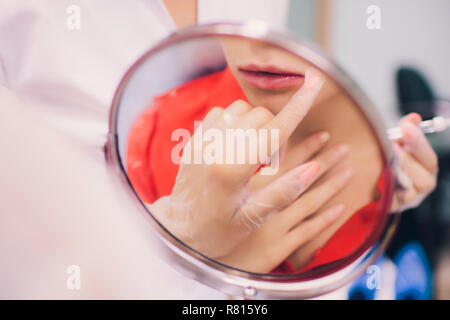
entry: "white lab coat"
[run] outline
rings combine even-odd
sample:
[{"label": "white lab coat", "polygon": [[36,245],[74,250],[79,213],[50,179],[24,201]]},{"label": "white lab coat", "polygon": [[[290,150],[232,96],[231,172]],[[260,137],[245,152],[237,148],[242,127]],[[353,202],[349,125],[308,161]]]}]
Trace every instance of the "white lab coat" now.
[{"label": "white lab coat", "polygon": [[[160,0],[113,1],[101,0],[0,0],[0,269],[0,298],[224,298],[221,294],[181,275],[167,266],[155,252],[154,238],[151,234],[146,217],[137,213],[106,167],[101,148],[106,140],[108,110],[115,89],[121,77],[132,62],[154,43],[174,30],[175,26]],[[278,28],[286,23],[288,1],[234,0],[199,0],[198,9],[199,22],[236,21],[252,18],[263,19]],[[71,275],[65,272],[71,264],[81,267],[81,290],[68,289],[67,282]],[[73,12],[67,9],[74,4],[80,9],[80,29],[71,29],[67,23]]]}]

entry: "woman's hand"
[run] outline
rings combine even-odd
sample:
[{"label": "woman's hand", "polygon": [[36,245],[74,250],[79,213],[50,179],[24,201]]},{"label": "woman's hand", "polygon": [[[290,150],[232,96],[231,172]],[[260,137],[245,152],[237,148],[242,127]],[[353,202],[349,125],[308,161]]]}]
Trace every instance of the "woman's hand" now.
[{"label": "woman's hand", "polygon": [[403,132],[403,138],[393,143],[394,152],[398,158],[400,171],[399,178],[404,188],[403,190],[397,190],[394,195],[393,204],[391,208],[391,212],[399,212],[416,207],[435,189],[437,181],[438,165],[438,157],[423,133],[418,126],[422,120],[420,115],[416,113],[412,113],[402,118],[399,124]]},{"label": "woman's hand", "polygon": [[[213,108],[202,122],[202,132],[214,129],[225,137],[228,129],[256,129],[259,144],[257,149],[238,149],[233,151],[238,155],[244,153],[248,159],[257,159],[256,163],[242,163],[230,164],[225,161],[226,154],[216,156],[214,163],[190,164],[182,160],[172,193],[168,196],[160,199],[149,207],[162,224],[184,242],[205,255],[212,257],[219,257],[227,254],[281,208],[291,204],[312,182],[314,176],[310,165],[297,167],[284,176],[275,180],[261,189],[253,192],[246,185],[257,170],[278,151],[270,134],[274,130],[278,132],[278,146],[283,146],[307,113],[324,82],[323,76],[311,68],[306,74],[305,83],[277,115],[262,107],[253,107],[243,101],[236,101],[225,109]],[[193,136],[183,150],[183,160],[197,152],[195,142],[201,139],[200,130],[196,130]],[[270,151],[269,157],[261,158],[259,149]],[[268,134],[261,138],[261,129]],[[208,148],[207,144],[203,142],[203,148]]]},{"label": "woman's hand", "polygon": [[[297,249],[312,240],[336,220],[344,210],[344,205],[340,204],[324,209],[324,205],[349,183],[353,173],[352,168],[343,168],[329,177],[320,185],[312,187],[291,204],[271,217],[263,226],[254,232],[234,250],[227,255],[218,259],[223,263],[247,271],[257,273],[267,273],[271,271],[287,258]],[[339,145],[319,154],[312,163],[317,167],[314,181],[341,162],[347,153],[342,151],[346,146]]]}]

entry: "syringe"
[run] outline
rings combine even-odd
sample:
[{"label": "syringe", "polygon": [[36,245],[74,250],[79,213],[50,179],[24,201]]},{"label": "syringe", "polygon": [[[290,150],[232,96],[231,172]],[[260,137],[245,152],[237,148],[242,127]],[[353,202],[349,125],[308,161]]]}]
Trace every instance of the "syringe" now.
[{"label": "syringe", "polygon": [[[418,125],[425,134],[435,133],[444,131],[450,127],[450,119],[440,116],[438,116],[430,120],[423,121]],[[403,138],[403,133],[401,127],[395,127],[387,130],[389,140],[397,140]]]}]

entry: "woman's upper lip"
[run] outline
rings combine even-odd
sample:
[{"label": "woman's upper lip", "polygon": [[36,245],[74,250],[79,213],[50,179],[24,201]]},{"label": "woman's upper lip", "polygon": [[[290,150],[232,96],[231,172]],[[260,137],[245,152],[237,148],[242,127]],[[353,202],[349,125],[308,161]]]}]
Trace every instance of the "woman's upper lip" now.
[{"label": "woman's upper lip", "polygon": [[304,74],[284,69],[271,65],[261,66],[253,64],[252,64],[240,67],[237,68],[241,71],[262,72],[276,74],[284,75],[289,76],[293,76],[304,77]]}]

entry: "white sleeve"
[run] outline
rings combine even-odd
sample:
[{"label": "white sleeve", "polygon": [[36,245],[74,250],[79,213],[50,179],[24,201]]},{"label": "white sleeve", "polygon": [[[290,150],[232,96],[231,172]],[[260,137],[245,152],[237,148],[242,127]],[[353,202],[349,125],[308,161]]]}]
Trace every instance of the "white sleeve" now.
[{"label": "white sleeve", "polygon": [[[147,299],[224,298],[222,294],[183,276],[166,264],[158,253],[158,246],[147,217],[137,211],[119,185],[111,176],[111,172],[104,162],[98,160],[72,139],[60,134],[44,122],[8,89],[0,86],[0,220],[0,299]],[[80,267],[80,291],[66,285],[71,274],[66,271],[72,265]]]},{"label": "white sleeve", "polygon": [[60,130],[91,146],[99,146],[104,143],[107,126],[108,113],[114,92],[121,78],[128,68],[140,55],[157,41],[169,34],[174,27],[159,0],[114,1],[102,0],[83,0],[73,1],[76,6],[66,1],[42,0],[0,0],[0,55],[2,62],[2,83],[26,101],[30,108],[39,110],[40,116]]},{"label": "white sleeve", "polygon": [[6,81],[5,77],[3,61],[0,55],[0,85],[5,86],[6,86]]},{"label": "white sleeve", "polygon": [[[81,29],[72,31],[66,27],[68,1],[40,0],[0,0],[0,269],[0,299],[18,299],[123,298],[168,299],[224,297],[218,293],[180,275],[165,264],[157,253],[151,227],[143,214],[139,214],[126,197],[126,193],[116,185],[100,151],[107,129],[107,117],[109,105],[118,82],[130,64],[145,50],[170,31],[171,25],[161,10],[161,3],[157,0],[128,1],[86,0],[73,1],[81,10]],[[65,286],[69,276],[66,272],[70,265],[81,266],[81,290],[70,290]]]}]

